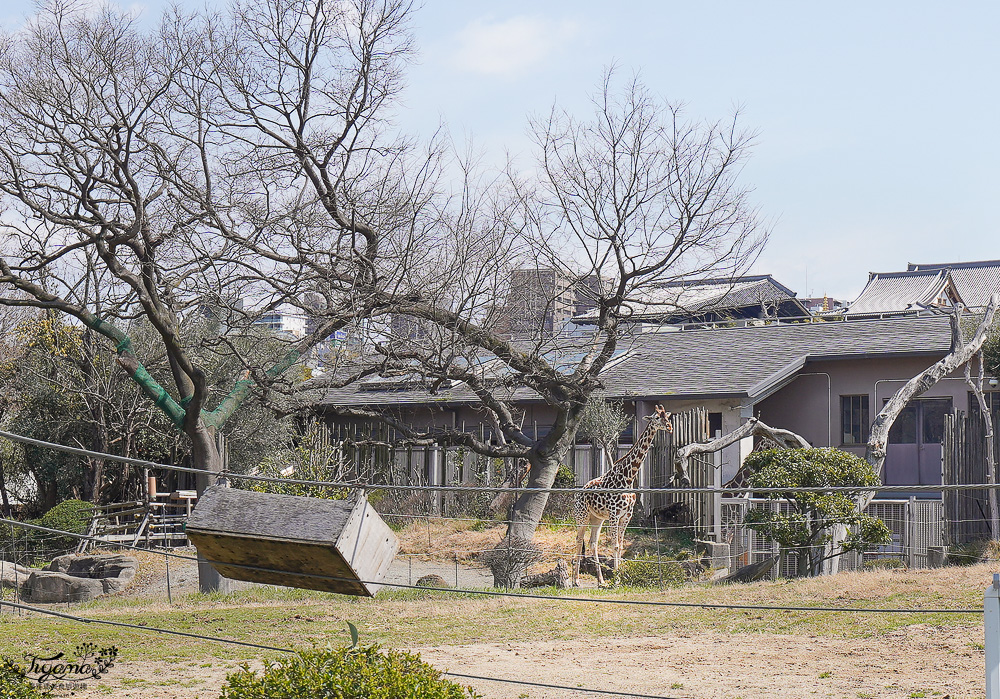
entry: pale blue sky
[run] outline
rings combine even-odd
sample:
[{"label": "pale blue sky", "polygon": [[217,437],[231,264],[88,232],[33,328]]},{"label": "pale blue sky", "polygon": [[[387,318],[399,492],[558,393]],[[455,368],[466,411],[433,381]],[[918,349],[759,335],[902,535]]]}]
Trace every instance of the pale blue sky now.
[{"label": "pale blue sky", "polygon": [[[996,135],[1000,114],[997,74],[1000,63],[1000,3],[905,0],[827,3],[746,1],[627,2],[612,10],[607,2],[453,2],[428,0],[415,16],[420,62],[412,67],[401,120],[405,128],[427,134],[443,120],[459,141],[471,136],[491,160],[502,161],[505,151],[526,152],[526,115],[547,112],[553,101],[581,113],[605,66],[615,62],[625,71],[638,70],[651,91],[686,105],[689,116],[718,120],[740,106],[743,126],[759,132],[756,148],[742,175],[764,217],[773,223],[772,239],[754,271],[771,274],[802,296],[827,294],[850,300],[860,292],[870,271],[902,270],[908,262],[945,262],[1000,258],[993,204],[1000,189],[1000,148]],[[28,1],[7,0],[1,19],[10,28],[32,7]],[[147,13],[163,6],[158,0],[146,0]]]}]

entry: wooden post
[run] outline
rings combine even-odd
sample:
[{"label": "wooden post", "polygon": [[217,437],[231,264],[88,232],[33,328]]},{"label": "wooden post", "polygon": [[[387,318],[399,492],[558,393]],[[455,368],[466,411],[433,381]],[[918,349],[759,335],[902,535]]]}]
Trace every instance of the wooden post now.
[{"label": "wooden post", "polygon": [[[722,455],[722,451],[720,450],[714,453],[713,486],[718,492],[713,493],[713,530],[716,542],[721,544],[723,535],[722,528],[722,495],[721,491],[723,484],[723,476],[722,472],[723,466]],[[714,438],[721,438],[721,430],[716,432]]]}]

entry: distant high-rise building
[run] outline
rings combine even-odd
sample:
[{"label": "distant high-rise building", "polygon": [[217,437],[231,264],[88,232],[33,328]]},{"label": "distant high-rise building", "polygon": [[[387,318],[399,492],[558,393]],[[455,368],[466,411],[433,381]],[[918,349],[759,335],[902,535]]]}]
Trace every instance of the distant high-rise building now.
[{"label": "distant high-rise building", "polygon": [[514,270],[511,274],[511,282],[506,305],[507,329],[511,335],[547,335],[559,331],[572,317],[595,309],[600,291],[600,279],[596,274],[576,279],[550,268]]}]

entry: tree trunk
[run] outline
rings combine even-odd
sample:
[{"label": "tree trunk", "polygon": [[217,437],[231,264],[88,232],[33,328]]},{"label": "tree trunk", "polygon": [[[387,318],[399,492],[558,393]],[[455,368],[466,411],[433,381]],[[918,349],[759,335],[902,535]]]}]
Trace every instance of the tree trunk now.
[{"label": "tree trunk", "polygon": [[548,489],[552,487],[559,468],[573,444],[575,440],[583,405],[558,414],[552,429],[536,443],[526,456],[530,463],[526,488],[531,490],[521,493],[512,506],[507,536],[514,540],[524,540],[531,541],[543,514],[549,497]]},{"label": "tree trunk", "polygon": [[[978,375],[975,381],[971,377],[970,363],[965,365],[965,381],[972,388],[977,400],[986,430],[986,483],[992,485],[996,484],[996,468],[994,456],[994,428],[990,406],[987,405],[983,389],[984,375],[984,360],[981,350],[978,355],[979,359]],[[993,539],[1000,539],[1000,509],[998,509],[998,499],[996,490],[991,488],[987,493],[990,512],[990,531]]]},{"label": "tree trunk", "polygon": [[12,511],[9,503],[8,494],[5,481],[5,476],[3,468],[3,461],[0,459],[0,505],[3,517],[8,519],[12,519]]},{"label": "tree trunk", "polygon": [[515,501],[512,510],[507,535],[511,540],[532,540],[547,503],[549,495],[546,489],[551,488],[562,460],[557,454],[550,453],[545,457],[535,450],[528,454],[530,466],[525,488],[538,490],[521,493]]},{"label": "tree trunk", "polygon": [[[208,487],[221,483],[223,477],[216,475],[225,470],[222,455],[214,430],[204,426],[200,421],[188,433],[192,443],[192,462],[195,467],[203,469],[196,477],[196,488],[199,498]],[[221,576],[215,568],[198,552],[199,591],[204,594],[215,592],[228,594],[234,590],[233,581]]]}]

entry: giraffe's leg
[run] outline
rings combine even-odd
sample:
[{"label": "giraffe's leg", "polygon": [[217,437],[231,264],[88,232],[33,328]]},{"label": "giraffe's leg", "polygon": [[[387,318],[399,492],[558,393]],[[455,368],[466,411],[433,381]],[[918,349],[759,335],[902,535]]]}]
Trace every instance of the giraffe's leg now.
[{"label": "giraffe's leg", "polygon": [[599,587],[603,587],[605,583],[603,576],[599,555],[598,546],[599,536],[604,520],[596,517],[592,517],[590,526],[591,530],[590,543],[594,559]]},{"label": "giraffe's leg", "polygon": [[623,510],[618,520],[616,531],[616,545],[614,565],[616,571],[621,564],[623,559],[624,549],[624,540],[628,524],[629,524],[632,517],[634,505],[630,505]]},{"label": "giraffe's leg", "polygon": [[620,537],[619,532],[619,520],[617,516],[608,519],[610,541],[611,545],[612,559],[611,564],[612,570],[617,571],[619,555],[619,541]]},{"label": "giraffe's leg", "polygon": [[585,535],[588,522],[588,508],[582,497],[578,495],[574,500],[573,509],[573,515],[578,529],[577,536],[576,545],[573,556],[573,568],[572,583],[573,587],[578,587],[579,572],[582,561],[585,557],[586,553],[585,542]]}]

